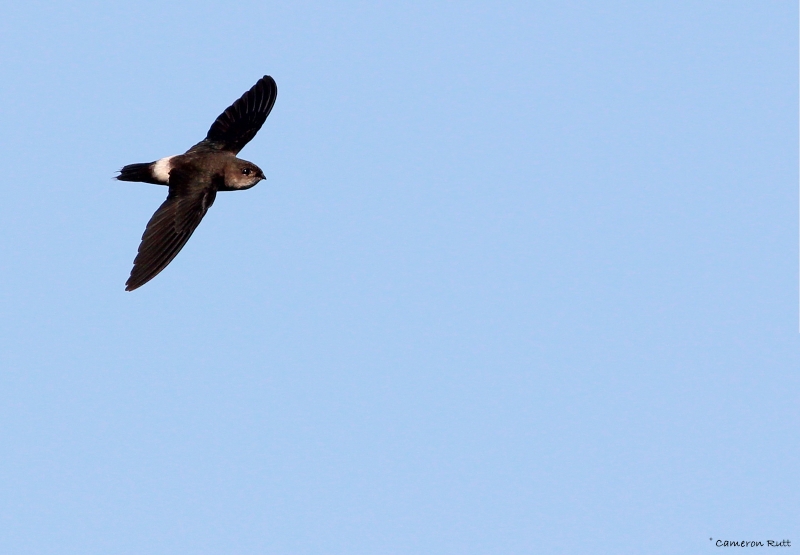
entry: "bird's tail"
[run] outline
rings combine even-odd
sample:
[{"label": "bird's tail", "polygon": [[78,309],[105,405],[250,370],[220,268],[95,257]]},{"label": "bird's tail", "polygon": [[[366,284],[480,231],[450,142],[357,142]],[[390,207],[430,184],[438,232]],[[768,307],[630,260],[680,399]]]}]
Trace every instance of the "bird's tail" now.
[{"label": "bird's tail", "polygon": [[122,181],[141,182],[156,184],[164,184],[163,182],[156,179],[153,172],[155,162],[149,163],[137,163],[124,166],[119,172],[119,175],[115,178]]}]

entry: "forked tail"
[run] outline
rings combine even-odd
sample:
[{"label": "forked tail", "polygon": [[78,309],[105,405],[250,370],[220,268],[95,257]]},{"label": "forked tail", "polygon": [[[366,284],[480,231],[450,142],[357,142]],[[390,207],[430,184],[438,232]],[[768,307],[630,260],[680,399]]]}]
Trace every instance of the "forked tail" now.
[{"label": "forked tail", "polygon": [[162,181],[158,181],[154,174],[153,170],[156,162],[150,163],[137,163],[124,166],[116,177],[117,180],[135,182],[142,182],[156,184],[166,184]]}]

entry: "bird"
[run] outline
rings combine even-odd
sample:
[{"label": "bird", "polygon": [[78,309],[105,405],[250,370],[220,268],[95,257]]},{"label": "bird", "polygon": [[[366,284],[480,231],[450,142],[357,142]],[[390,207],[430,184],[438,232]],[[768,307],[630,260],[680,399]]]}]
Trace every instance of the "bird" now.
[{"label": "bird", "polygon": [[150,163],[137,163],[124,166],[115,178],[121,181],[142,182],[169,186],[168,196],[150,219],[143,234],[125,290],[132,291],[149,282],[171,262],[185,245],[215,200],[218,191],[237,191],[251,188],[266,178],[262,170],[254,163],[238,158],[237,154],[257,134],[273,108],[277,95],[277,84],[271,76],[266,75],[217,117],[203,140],[193,146],[183,154],[165,157]]}]

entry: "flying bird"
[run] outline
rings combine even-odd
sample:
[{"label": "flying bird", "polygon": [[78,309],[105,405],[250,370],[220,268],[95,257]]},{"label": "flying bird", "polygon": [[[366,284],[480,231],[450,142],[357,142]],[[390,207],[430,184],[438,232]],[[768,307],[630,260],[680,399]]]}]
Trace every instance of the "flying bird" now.
[{"label": "flying bird", "polygon": [[168,185],[169,189],[167,199],[152,216],[145,229],[130,276],[126,283],[126,291],[135,290],[154,278],[173,260],[189,239],[214,201],[218,191],[232,191],[249,189],[265,178],[261,169],[253,163],[240,159],[236,155],[259,131],[273,107],[277,96],[277,85],[272,77],[264,76],[219,116],[211,126],[205,139],[190,148],[186,153],[163,158],[151,163],[140,163],[123,166],[116,180]]}]

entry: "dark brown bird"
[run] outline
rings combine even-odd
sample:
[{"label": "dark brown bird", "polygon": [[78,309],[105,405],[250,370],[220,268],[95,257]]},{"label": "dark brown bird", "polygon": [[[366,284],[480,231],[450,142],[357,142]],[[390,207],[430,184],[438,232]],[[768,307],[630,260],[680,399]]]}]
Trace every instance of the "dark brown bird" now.
[{"label": "dark brown bird", "polygon": [[265,178],[261,168],[235,156],[259,131],[273,107],[277,94],[276,82],[269,76],[264,76],[218,117],[210,128],[205,139],[192,147],[184,154],[166,157],[154,162],[127,165],[120,170],[117,180],[169,185],[168,197],[154,214],[146,226],[130,276],[126,284],[126,291],[137,289],[152,279],[170,263],[185,245],[215,199],[217,191],[231,191],[249,189]]}]

